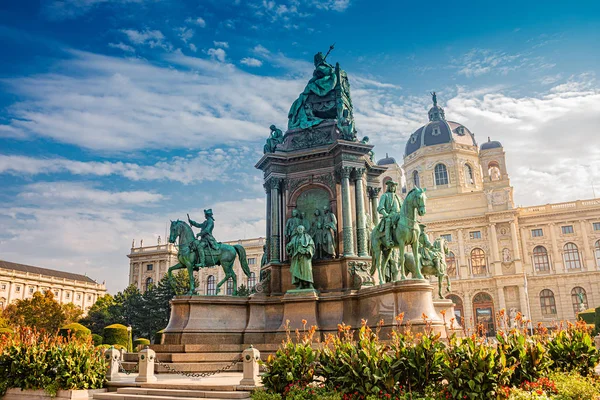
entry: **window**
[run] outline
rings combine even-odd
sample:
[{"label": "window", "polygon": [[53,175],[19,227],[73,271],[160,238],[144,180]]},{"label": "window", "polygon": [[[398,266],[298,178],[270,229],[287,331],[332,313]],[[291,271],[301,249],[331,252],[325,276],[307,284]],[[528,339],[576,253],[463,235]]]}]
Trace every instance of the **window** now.
[{"label": "window", "polygon": [[227,281],[226,292],[227,295],[233,295],[234,289],[233,279],[231,278],[230,277]]},{"label": "window", "polygon": [[150,277],[148,277],[145,282],[145,291],[147,291],[152,287],[153,283],[153,279]]},{"label": "window", "polygon": [[207,278],[207,283],[206,294],[209,295],[216,295],[216,280],[215,276],[211,275]]},{"label": "window", "polygon": [[54,293],[55,296],[58,296],[59,295],[59,291],[57,290],[55,290]]},{"label": "window", "polygon": [[493,300],[491,296],[487,293],[483,292],[479,292],[474,296],[473,301],[473,308],[475,315],[475,320],[477,327],[481,326],[485,331],[487,336],[495,335],[495,328],[494,319],[495,321]]},{"label": "window", "polygon": [[448,175],[446,166],[443,164],[437,164],[434,169],[435,182],[436,186],[443,185],[447,185],[448,183]]},{"label": "window", "polygon": [[474,183],[473,172],[472,168],[469,164],[465,164],[464,166],[465,180],[466,184],[469,185],[473,185]]},{"label": "window", "polygon": [[447,242],[451,242],[452,240],[452,235],[450,234],[444,234],[439,236],[444,239]]},{"label": "window", "polygon": [[564,234],[570,234],[574,233],[574,230],[572,225],[566,225],[568,226],[563,226],[561,227],[563,235]]},{"label": "window", "polygon": [[92,296],[90,295],[89,294],[87,300],[90,301],[92,300]]},{"label": "window", "polygon": [[447,267],[447,272],[448,276],[452,277],[456,277],[458,276],[457,272],[456,263],[456,258],[454,253],[450,251],[446,257],[445,259]]},{"label": "window", "polygon": [[66,293],[66,299],[69,299],[70,297],[70,293]]},{"label": "window", "polygon": [[472,274],[476,276],[486,275],[487,272],[485,252],[481,248],[476,248],[471,251],[471,262]]},{"label": "window", "polygon": [[4,282],[1,286],[2,291],[3,290],[6,290],[6,285]]},{"label": "window", "polygon": [[540,228],[536,229],[532,229],[531,232],[531,236],[534,237],[543,237],[543,230]]},{"label": "window", "polygon": [[588,307],[587,295],[585,290],[581,287],[574,287],[571,291],[571,295],[573,308],[575,315],[581,311],[585,311]]},{"label": "window", "polygon": [[564,258],[565,264],[567,269],[581,269],[581,262],[579,253],[578,248],[574,243],[566,243],[563,249],[564,251]]},{"label": "window", "polygon": [[469,233],[470,237],[470,239],[481,239],[481,231],[473,231]]},{"label": "window", "polygon": [[536,246],[533,250],[533,261],[536,272],[546,272],[550,271],[550,265],[547,250],[544,246]]},{"label": "window", "polygon": [[415,187],[420,187],[420,180],[418,171],[413,171],[413,182]]},{"label": "window", "polygon": [[77,300],[81,300],[81,294],[77,294]]},{"label": "window", "polygon": [[152,271],[153,269],[153,264],[147,264],[147,271]]},{"label": "window", "polygon": [[493,161],[488,164],[488,174],[490,178],[490,180],[495,181],[500,180],[501,178],[501,173],[498,162],[494,161]]},{"label": "window", "polygon": [[255,265],[256,263],[256,258],[249,258],[248,261],[248,265]]},{"label": "window", "polygon": [[29,294],[33,294],[34,292],[34,287],[29,287]]},{"label": "window", "polygon": [[251,271],[250,276],[248,279],[248,289],[252,291],[256,285],[256,275],[253,271],[252,273]]},{"label": "window", "polygon": [[600,267],[600,240],[598,240],[595,244],[595,255],[596,263],[597,267]]},{"label": "window", "polygon": [[593,230],[596,231],[600,231],[600,222],[597,222],[593,223]]},{"label": "window", "polygon": [[16,287],[16,292],[19,293],[20,293],[21,289],[21,287],[19,286]]},{"label": "window", "polygon": [[545,316],[553,316],[557,314],[554,294],[550,289],[545,289],[540,292],[540,303],[542,314]]}]

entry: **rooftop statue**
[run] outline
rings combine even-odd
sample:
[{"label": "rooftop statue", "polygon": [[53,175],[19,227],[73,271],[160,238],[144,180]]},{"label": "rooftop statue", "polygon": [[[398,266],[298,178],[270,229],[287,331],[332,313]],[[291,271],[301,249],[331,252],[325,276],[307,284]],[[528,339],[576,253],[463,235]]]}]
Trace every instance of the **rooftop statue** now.
[{"label": "rooftop statue", "polygon": [[277,145],[283,143],[283,132],[274,125],[271,125],[270,128],[271,131],[270,136],[266,141],[263,150],[264,154],[271,153],[275,152]]}]

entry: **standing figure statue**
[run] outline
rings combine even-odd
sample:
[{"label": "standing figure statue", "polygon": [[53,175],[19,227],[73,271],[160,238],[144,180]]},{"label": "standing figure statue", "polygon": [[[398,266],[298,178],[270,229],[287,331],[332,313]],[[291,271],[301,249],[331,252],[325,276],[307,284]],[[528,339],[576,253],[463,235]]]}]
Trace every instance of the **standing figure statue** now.
[{"label": "standing figure statue", "polygon": [[297,209],[293,209],[292,212],[291,217],[287,220],[285,230],[285,237],[286,243],[288,243],[293,235],[294,235],[297,227],[302,224],[302,222],[299,216],[299,213]]},{"label": "standing figure statue", "polygon": [[271,153],[275,152],[277,145],[283,143],[283,132],[274,125],[271,125],[270,128],[271,131],[270,136],[266,141],[263,150],[264,153]]},{"label": "standing figure statue", "polygon": [[296,233],[286,247],[287,252],[291,255],[291,262],[290,271],[292,278],[292,284],[296,286],[297,289],[313,289],[313,283],[312,260],[315,250],[315,245],[310,235],[305,232],[305,227],[301,225],[296,228]]},{"label": "standing figure statue", "polygon": [[437,96],[435,91],[433,92],[431,92],[432,98],[432,100],[435,108],[437,105]]},{"label": "standing figure statue", "polygon": [[392,180],[386,181],[387,190],[381,197],[377,210],[382,216],[379,226],[379,230],[385,232],[385,245],[390,249],[393,245],[392,235],[391,233],[394,214],[400,213],[401,203],[400,197],[396,193],[398,183]]},{"label": "standing figure statue", "polygon": [[314,210],[314,221],[309,229],[308,233],[313,239],[315,247],[314,259],[323,259],[325,253],[323,248],[324,240],[324,222],[323,218],[319,209]]},{"label": "standing figure statue", "polygon": [[189,214],[187,215],[189,224],[194,227],[200,228],[202,230],[195,236],[200,238],[197,247],[199,257],[199,261],[196,265],[197,267],[202,268],[206,266],[205,248],[209,251],[214,250],[214,251],[218,250],[218,245],[212,234],[214,227],[214,218],[212,209],[205,209],[204,211],[205,221],[201,224],[191,220]]},{"label": "standing figure statue", "polygon": [[331,212],[330,207],[326,205],[323,208],[323,228],[322,243],[322,247],[324,254],[324,258],[334,258],[336,254],[336,249],[335,242],[336,244],[337,223],[337,219],[334,213]]}]

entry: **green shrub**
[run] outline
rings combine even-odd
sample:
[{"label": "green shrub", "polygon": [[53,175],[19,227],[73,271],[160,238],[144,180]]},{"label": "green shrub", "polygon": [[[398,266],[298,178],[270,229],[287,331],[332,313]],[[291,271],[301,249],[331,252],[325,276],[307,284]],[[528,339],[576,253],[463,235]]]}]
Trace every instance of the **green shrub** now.
[{"label": "green shrub", "polygon": [[265,369],[265,371],[262,376],[262,381],[265,389],[278,393],[282,393],[289,384],[297,383],[305,386],[314,381],[315,371],[318,359],[317,358],[318,353],[311,346],[316,327],[312,327],[302,338],[298,337],[298,343],[294,343],[291,339],[288,331],[288,338],[284,343],[277,351],[274,357],[270,354],[265,362],[261,362]]},{"label": "green shrub", "polygon": [[510,385],[517,386],[526,381],[532,382],[545,375],[552,362],[545,346],[545,342],[542,337],[529,337],[518,329],[513,329],[508,333],[500,331],[496,336],[498,343],[498,350],[504,354],[506,358],[506,366],[514,371],[511,376]]},{"label": "green shrub", "polygon": [[595,367],[600,359],[598,351],[595,347],[593,340],[589,333],[589,330],[582,321],[577,321],[576,326],[568,322],[567,329],[560,329],[552,335],[547,344],[549,354],[553,362],[553,369],[560,371],[571,372],[577,372],[583,376],[587,376],[593,373]]},{"label": "green shrub", "polygon": [[138,352],[142,350],[147,346],[150,345],[150,340],[143,338],[139,338],[135,340],[134,339],[133,344],[134,347]]},{"label": "green shrub", "polygon": [[595,336],[596,335],[599,333],[600,333],[600,306],[595,309],[594,330],[592,334]]},{"label": "green shrub", "polygon": [[590,377],[584,377],[576,373],[566,373],[556,372],[549,375],[550,379],[555,382],[558,393],[555,398],[558,400],[594,400],[598,398],[600,393],[600,386],[597,381]]},{"label": "green shrub", "polygon": [[104,349],[108,349],[112,346],[111,345],[105,344],[95,345],[96,348],[104,350]]},{"label": "green shrub", "polygon": [[107,367],[101,349],[95,348],[90,341],[77,341],[67,340],[64,336],[41,333],[29,328],[19,328],[15,334],[0,342],[0,396],[9,388],[19,388],[23,390],[33,390],[44,389],[49,395],[56,395],[58,390],[91,389],[103,388]]},{"label": "green shrub", "polygon": [[251,395],[251,399],[254,400],[282,400],[282,395],[278,393],[270,393],[263,389],[259,389],[254,391]]},{"label": "green shrub", "polygon": [[342,395],[339,393],[333,392],[321,385],[312,384],[307,386],[296,384],[292,384],[287,386],[283,394],[283,398],[287,400],[342,400]]},{"label": "green shrub", "polygon": [[154,344],[160,344],[162,343],[162,339],[164,331],[164,329],[156,332],[154,336]]},{"label": "green shrub", "polygon": [[81,340],[85,340],[91,337],[91,331],[84,326],[78,323],[72,323],[64,326],[59,329],[59,334],[65,338],[74,337]]},{"label": "green shrub", "polygon": [[522,389],[515,388],[510,391],[510,395],[507,400],[551,400],[556,398],[545,393],[539,394],[536,392],[527,391]]},{"label": "green shrub", "polygon": [[104,328],[103,340],[103,344],[118,345],[122,346],[127,349],[129,342],[129,334],[127,329],[124,325],[118,324],[114,324],[108,326]]},{"label": "green shrub", "polygon": [[455,337],[451,338],[445,354],[446,360],[444,367],[443,376],[447,383],[443,390],[454,399],[495,399],[500,396],[502,387],[508,384],[512,371],[506,365],[506,358],[503,353],[485,342],[483,338],[473,335],[468,337],[459,339]]},{"label": "green shrub", "polygon": [[95,334],[92,334],[92,340],[95,346],[97,346],[103,344],[103,337],[99,335]]},{"label": "green shrub", "polygon": [[596,314],[594,309],[589,309],[582,312],[578,312],[577,315],[577,319],[585,321],[587,325],[593,325],[595,322],[595,316]]}]

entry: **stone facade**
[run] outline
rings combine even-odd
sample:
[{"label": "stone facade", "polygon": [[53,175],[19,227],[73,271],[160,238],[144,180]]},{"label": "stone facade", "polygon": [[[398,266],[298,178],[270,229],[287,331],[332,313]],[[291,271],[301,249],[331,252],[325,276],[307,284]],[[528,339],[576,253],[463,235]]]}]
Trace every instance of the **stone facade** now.
[{"label": "stone facade", "polygon": [[[135,285],[143,294],[148,286],[161,280],[167,272],[168,268],[178,263],[177,256],[177,246],[168,242],[167,244],[132,248],[128,256],[130,262],[129,285]],[[255,278],[249,280],[243,273],[238,259],[236,259],[234,267],[238,278],[238,285],[244,284],[248,288],[257,283],[260,269],[260,264],[263,252],[264,238],[223,242],[231,245],[240,244],[245,248],[250,269]],[[208,294],[224,276],[222,268],[218,266],[213,268],[206,268],[196,274],[199,281],[198,294]],[[220,294],[227,294],[229,286],[224,285]]]},{"label": "stone facade", "polygon": [[53,291],[56,300],[61,304],[72,303],[81,308],[85,315],[90,307],[96,302],[97,298],[107,293],[104,283],[99,284],[87,276],[4,261],[0,261],[0,309],[4,309],[9,304],[18,299],[27,299],[32,297],[35,292],[42,292],[49,290]]},{"label": "stone facade", "polygon": [[[462,125],[438,117],[414,133],[407,144],[403,167],[408,191],[417,185],[428,190],[427,214],[423,218],[431,240],[443,235],[447,239],[452,253],[447,259],[452,280],[452,293],[449,297],[457,304],[456,311],[471,328],[476,321],[488,323],[490,330],[496,328],[493,314],[502,309],[530,316],[534,323],[541,322],[548,325],[557,320],[574,320],[580,307],[595,307],[600,305],[600,199],[596,199],[529,207],[515,207],[503,147],[499,142],[489,140],[478,147],[472,133]],[[449,135],[447,140],[436,140],[436,131],[438,137],[447,131]],[[578,291],[583,294],[584,304],[580,305]]]}]

